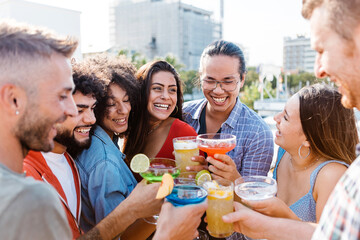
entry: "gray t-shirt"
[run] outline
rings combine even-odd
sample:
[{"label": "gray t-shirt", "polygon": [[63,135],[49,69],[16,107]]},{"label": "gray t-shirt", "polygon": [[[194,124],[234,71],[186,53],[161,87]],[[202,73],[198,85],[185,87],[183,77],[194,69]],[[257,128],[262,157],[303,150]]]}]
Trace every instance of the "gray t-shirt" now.
[{"label": "gray t-shirt", "polygon": [[61,240],[72,239],[72,235],[68,223],[64,210],[56,194],[55,190],[46,184],[40,181],[36,181],[31,178],[26,178],[24,175],[13,172],[0,163],[0,239],[14,240],[29,239],[57,239]]}]

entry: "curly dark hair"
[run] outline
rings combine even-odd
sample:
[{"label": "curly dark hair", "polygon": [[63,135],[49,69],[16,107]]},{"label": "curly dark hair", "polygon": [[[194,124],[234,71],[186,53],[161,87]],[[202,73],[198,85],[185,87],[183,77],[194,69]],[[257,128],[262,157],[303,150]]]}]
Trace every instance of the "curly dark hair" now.
[{"label": "curly dark hair", "polygon": [[95,98],[98,102],[105,96],[105,86],[106,86],[103,81],[99,78],[95,71],[91,66],[86,63],[74,63],[72,64],[73,74],[73,79],[75,86],[73,93],[74,94],[78,91],[82,93],[84,95],[90,95]]},{"label": "curly dark hair", "polygon": [[[86,96],[91,96],[96,99],[96,102],[99,102],[105,95],[106,86],[96,73],[96,70],[91,67],[88,63],[84,62],[78,63],[72,63],[73,79],[75,87],[73,91],[73,95],[78,92],[79,92]],[[71,156],[75,158],[83,150],[75,144],[68,144],[67,147],[67,151]],[[92,127],[90,133],[92,136],[94,130]]]},{"label": "curly dark hair", "polygon": [[127,136],[133,127],[132,121],[135,110],[136,112],[139,93],[139,89],[136,80],[135,75],[136,69],[132,63],[129,60],[122,56],[117,57],[104,55],[97,55],[87,59],[86,60],[87,63],[94,68],[97,74],[101,79],[103,83],[106,87],[105,95],[99,100],[97,105],[95,109],[95,114],[98,124],[103,127],[103,120],[107,113],[108,109],[108,105],[109,89],[112,84],[115,84],[126,91],[130,101],[131,109],[128,122],[128,130],[121,134],[122,137]]}]

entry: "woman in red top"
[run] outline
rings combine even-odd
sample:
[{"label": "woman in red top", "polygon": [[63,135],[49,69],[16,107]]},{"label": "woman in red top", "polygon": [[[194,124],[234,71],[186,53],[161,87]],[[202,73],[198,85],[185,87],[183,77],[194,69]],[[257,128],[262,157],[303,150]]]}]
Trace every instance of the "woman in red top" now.
[{"label": "woman in red top", "polygon": [[158,60],[146,64],[139,69],[136,75],[138,81],[140,85],[140,97],[139,104],[134,112],[135,116],[132,125],[137,127],[129,134],[129,136],[126,140],[124,151],[128,162],[136,153],[143,153],[149,157],[161,157],[174,159],[173,150],[174,152],[172,140],[176,137],[187,136],[197,136],[196,131],[189,125],[182,121],[182,108],[183,98],[181,88],[181,82],[176,71],[170,64],[165,61]]}]

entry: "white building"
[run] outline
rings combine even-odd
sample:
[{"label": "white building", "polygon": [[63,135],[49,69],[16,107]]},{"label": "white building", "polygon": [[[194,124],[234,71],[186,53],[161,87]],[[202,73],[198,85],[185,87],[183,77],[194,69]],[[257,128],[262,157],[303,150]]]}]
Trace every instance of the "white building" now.
[{"label": "white building", "polygon": [[[45,27],[52,30],[58,34],[63,35],[68,35],[73,36],[80,40],[80,12],[78,11],[55,7],[27,1],[23,0],[0,0],[0,19],[12,19],[18,22],[22,22],[38,26]],[[82,59],[80,42],[79,45],[73,56],[78,59]]]},{"label": "white building", "polygon": [[113,4],[110,10],[110,42],[112,46],[118,49],[126,49],[139,52],[150,59],[159,56],[164,57],[169,54],[172,54],[180,60],[185,65],[187,69],[198,69],[200,56],[203,50],[207,45],[215,40],[221,39],[222,35],[221,23],[214,20],[212,12],[183,3],[179,0],[119,0]]},{"label": "white building", "polygon": [[284,38],[283,53],[283,64],[284,72],[297,72],[299,71],[314,72],[314,65],[316,56],[316,52],[311,48],[310,42],[310,38],[303,36],[297,36],[297,38],[293,38],[287,37]]}]

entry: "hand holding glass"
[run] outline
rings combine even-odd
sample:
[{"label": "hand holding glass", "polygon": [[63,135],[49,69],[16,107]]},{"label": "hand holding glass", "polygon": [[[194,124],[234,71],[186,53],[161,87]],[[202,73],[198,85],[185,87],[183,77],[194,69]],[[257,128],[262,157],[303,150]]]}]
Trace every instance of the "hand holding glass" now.
[{"label": "hand holding glass", "polygon": [[[150,183],[155,182],[161,182],[162,180],[162,176],[166,173],[167,173],[171,174],[173,178],[176,178],[180,173],[179,169],[176,166],[176,164],[174,160],[165,158],[151,158],[150,161],[150,166],[148,170],[144,172],[140,173],[140,175]],[[154,214],[153,219],[145,219],[145,221],[152,224],[156,224],[158,216],[159,215],[155,215]]]}]

